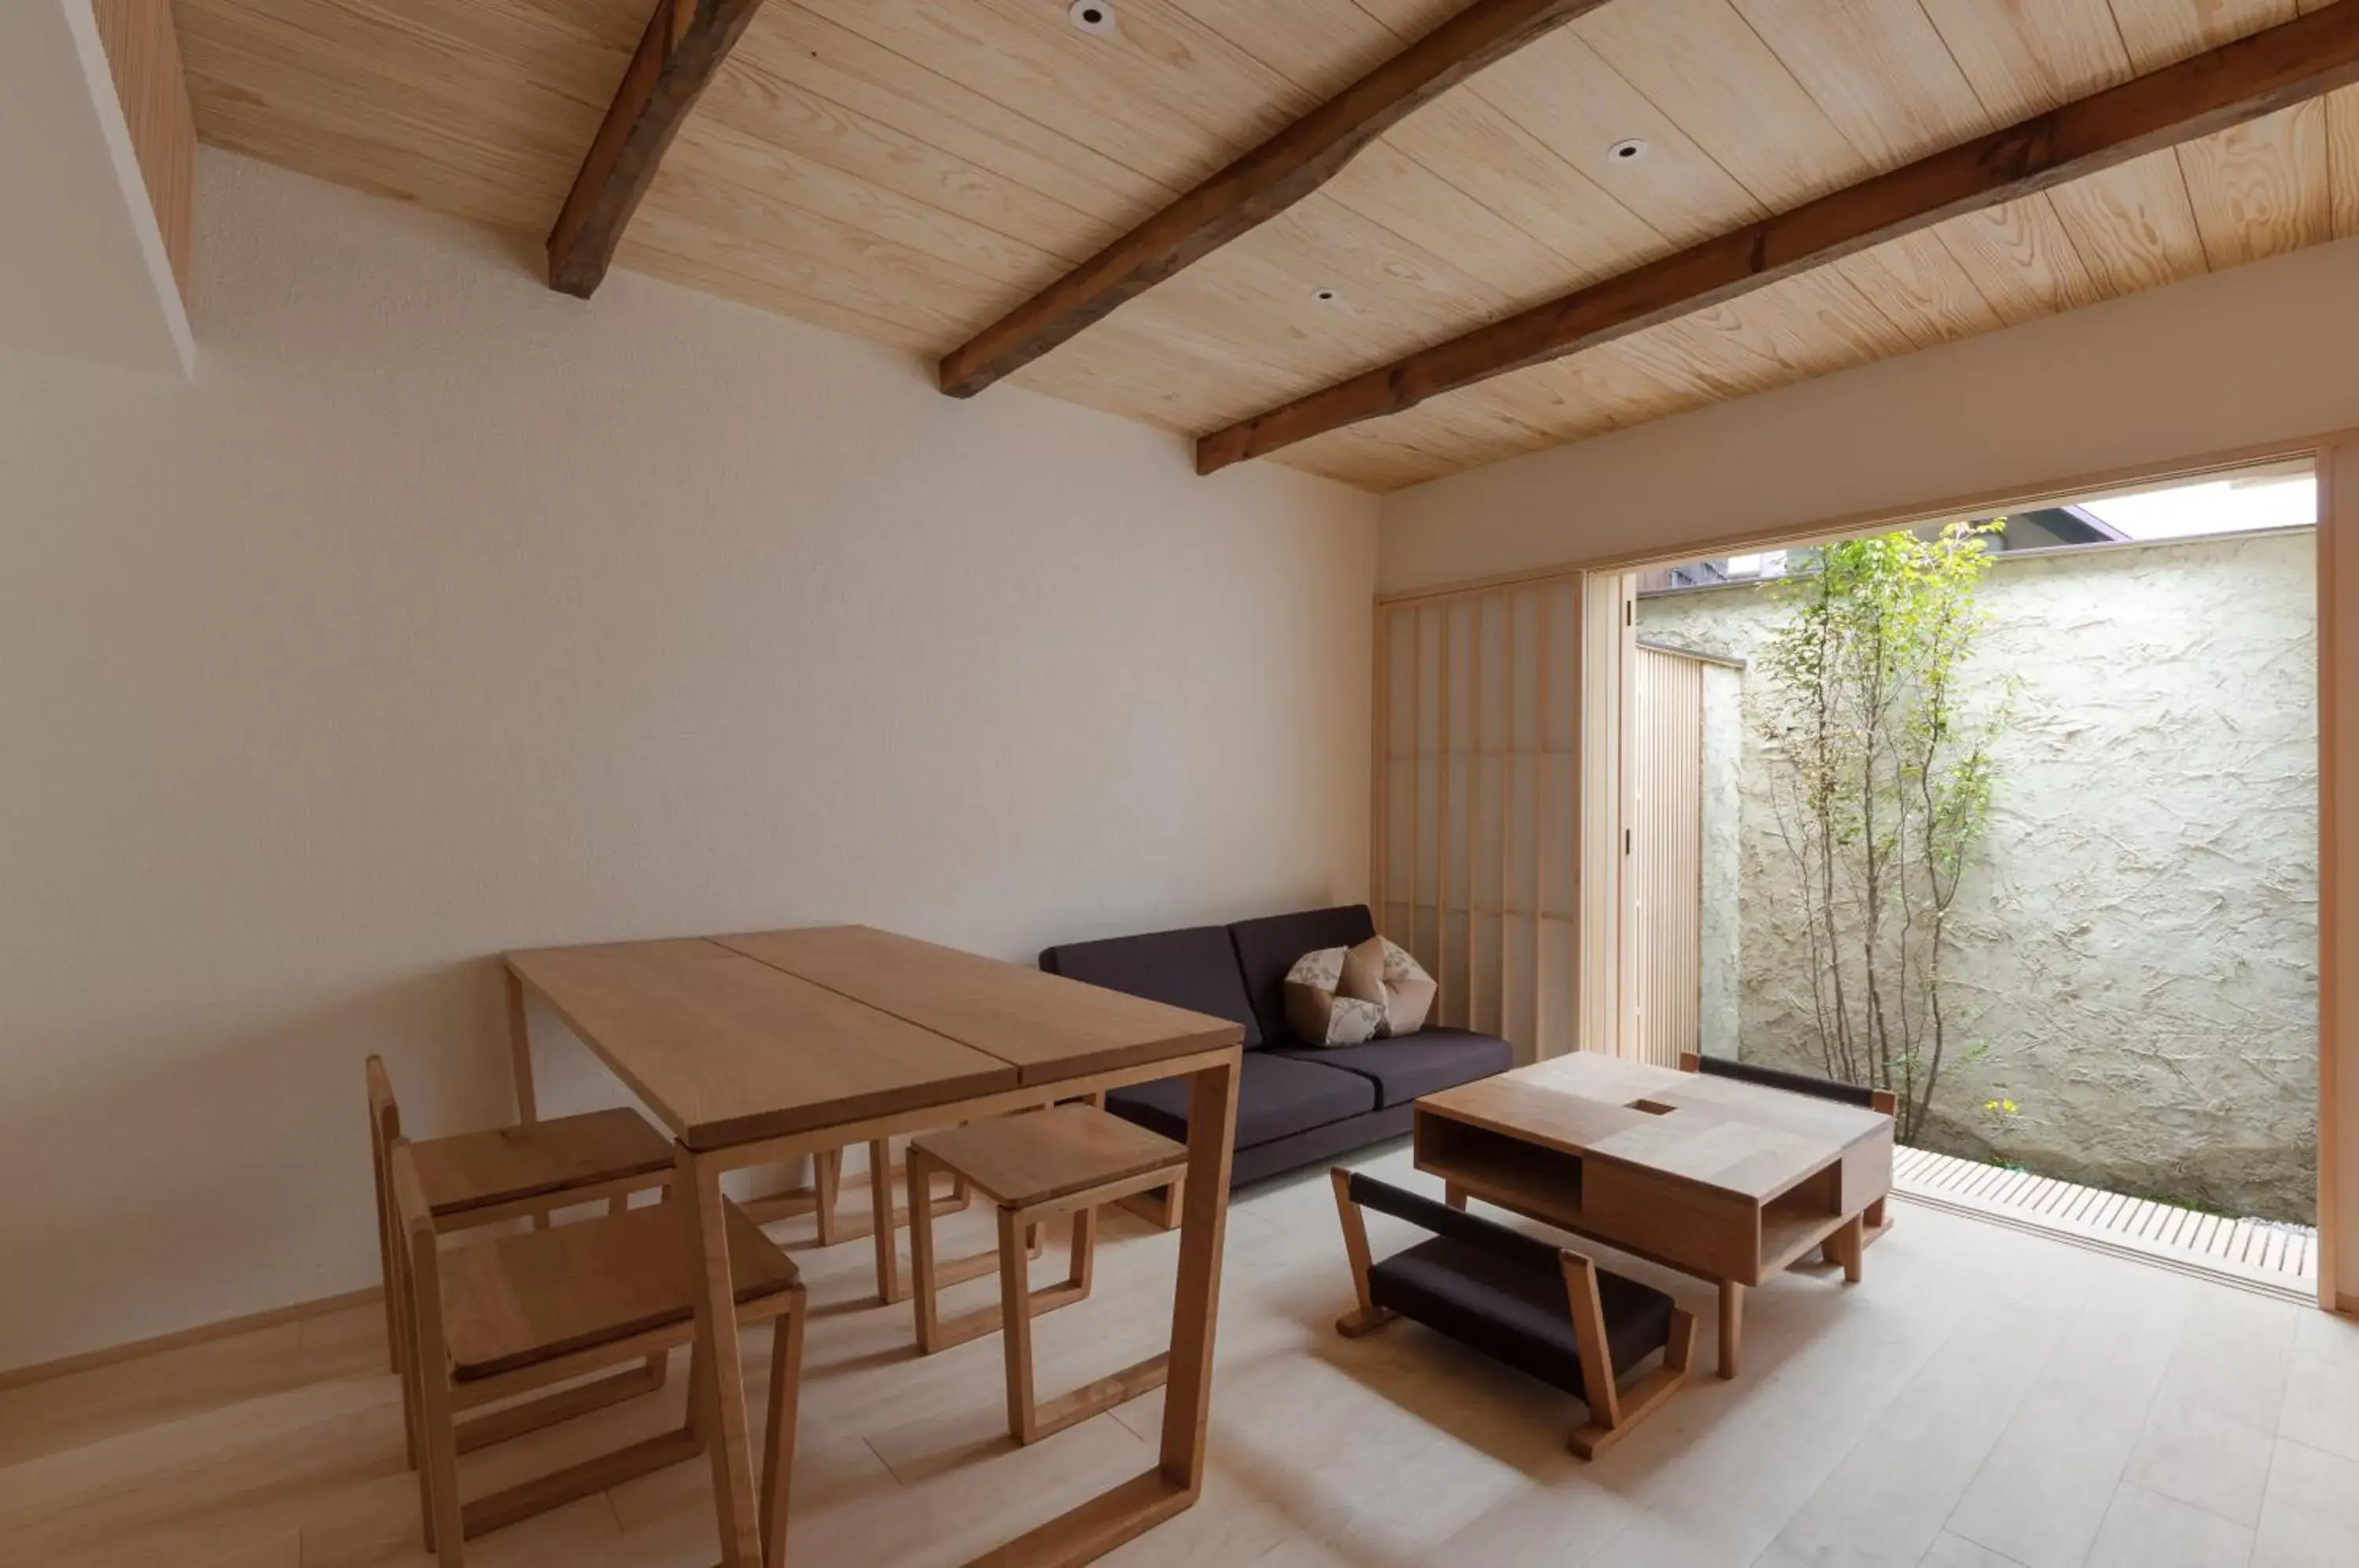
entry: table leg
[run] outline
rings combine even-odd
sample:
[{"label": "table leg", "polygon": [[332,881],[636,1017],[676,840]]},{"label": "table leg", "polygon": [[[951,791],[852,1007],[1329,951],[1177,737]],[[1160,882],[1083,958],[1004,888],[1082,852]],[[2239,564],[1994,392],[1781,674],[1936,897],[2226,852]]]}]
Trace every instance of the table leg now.
[{"label": "table leg", "polygon": [[690,1236],[695,1291],[697,1348],[706,1370],[701,1391],[710,1403],[703,1430],[712,1461],[714,1497],[723,1553],[721,1568],[761,1568],[762,1550],[750,1431],[727,1239],[720,1163],[679,1146],[676,1153],[675,1188],[691,1200],[681,1207],[693,1218]]},{"label": "table leg", "polygon": [[1743,1311],[1745,1287],[1734,1281],[1722,1281],[1720,1288],[1719,1309],[1719,1353],[1718,1376],[1725,1380],[1738,1377],[1741,1351]]},{"label": "table leg", "polygon": [[1183,1489],[1190,1503],[1201,1490],[1205,1470],[1216,1327],[1240,1071],[1234,1057],[1221,1065],[1198,1071],[1190,1081],[1189,1149],[1160,1466],[1166,1483]]},{"label": "table leg", "polygon": [[504,967],[506,1017],[509,1032],[513,1075],[519,1123],[531,1124],[538,1120],[536,1090],[534,1085],[527,1012],[522,982],[514,970]]},{"label": "table leg", "polygon": [[1832,1260],[1842,1266],[1847,1284],[1856,1284],[1862,1279],[1864,1249],[1866,1245],[1866,1217],[1863,1214],[1851,1217],[1832,1239]]},{"label": "table leg", "polygon": [[[890,1141],[881,1138],[869,1143],[876,1280],[881,1302],[891,1306],[908,1298],[901,1283],[895,1217],[896,1203],[890,1178]],[[911,1183],[911,1214],[914,1226],[917,1205],[929,1197],[913,1180]]]}]

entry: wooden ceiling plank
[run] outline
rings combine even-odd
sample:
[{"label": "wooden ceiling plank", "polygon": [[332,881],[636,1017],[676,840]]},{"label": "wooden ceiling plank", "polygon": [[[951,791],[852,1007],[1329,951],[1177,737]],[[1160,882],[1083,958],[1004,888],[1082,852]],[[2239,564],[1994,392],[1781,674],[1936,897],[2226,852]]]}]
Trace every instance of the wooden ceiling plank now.
[{"label": "wooden ceiling plank", "polygon": [[574,27],[467,5],[463,0],[423,0],[391,10],[367,0],[179,0],[176,14],[200,138],[329,180],[504,227],[541,229],[555,212],[644,19],[638,0],[620,33],[604,10],[586,6]]},{"label": "wooden ceiling plank", "polygon": [[1853,183],[1869,169],[1826,114],[1726,0],[1652,0],[1645,5],[1607,6],[1576,22],[1572,29],[1598,56],[1688,135],[1767,211],[1783,211]]},{"label": "wooden ceiling plank", "polygon": [[940,384],[951,396],[971,396],[1014,369],[1048,352],[1141,292],[1252,229],[1315,191],[1367,143],[1474,72],[1604,0],[1477,0],[1458,16],[1251,150],[944,359]]},{"label": "wooden ceiling plank", "polygon": [[1088,140],[1076,138],[921,61],[908,58],[798,2],[768,0],[731,60],[871,116],[933,147],[967,159],[1076,210],[1096,215],[1114,234],[1171,199],[1178,191],[1110,157]]},{"label": "wooden ceiling plank", "polygon": [[1932,231],[1970,272],[2006,324],[2013,325],[2100,301],[2104,299],[2045,191],[1999,206],[1961,215]]},{"label": "wooden ceiling plank", "polygon": [[1669,241],[1540,140],[1475,93],[1455,94],[1433,104],[1390,132],[1389,144],[1503,216],[1560,256],[1568,281],[1598,278],[1671,248]]},{"label": "wooden ceiling plank", "polygon": [[644,212],[627,234],[615,260],[626,269],[770,312],[897,347],[923,353],[940,333],[903,315],[888,318],[843,305],[779,282],[768,270],[759,277],[718,263],[707,235],[697,226],[658,212]]},{"label": "wooden ceiling plank", "polygon": [[585,299],[593,293],[609,267],[625,228],[653,181],[666,150],[762,0],[659,0],[548,237],[549,287]]},{"label": "wooden ceiling plank", "polygon": [[1897,325],[1920,347],[1934,347],[2001,327],[2004,323],[1971,275],[1933,233],[1928,231],[1890,241],[1836,262],[1833,269],[1851,280],[1870,299],[1882,301]]},{"label": "wooden ceiling plank", "polygon": [[682,172],[733,190],[768,214],[787,208],[779,193],[792,191],[797,210],[812,207],[835,216],[839,222],[1018,290],[1043,268],[1057,265],[1057,256],[1038,245],[800,154],[711,116],[701,115],[682,129],[678,145]]},{"label": "wooden ceiling plank", "polygon": [[2213,268],[2224,268],[2321,242],[2333,236],[2333,203],[2327,166],[2328,117],[2325,102],[2310,102],[2178,148],[2207,257]]},{"label": "wooden ceiling plank", "polygon": [[2328,97],[2329,154],[2333,229],[2338,237],[2359,235],[2359,87],[2343,89]]},{"label": "wooden ceiling plank", "polygon": [[2172,149],[2166,149],[2049,191],[2051,203],[2101,293],[2117,297],[2177,281],[2209,270],[2206,251],[2179,159]]},{"label": "wooden ceiling plank", "polygon": [[[1199,442],[1199,470],[1207,474],[1336,427],[1408,408],[1427,397],[1740,297],[1897,235],[2035,197],[2040,205],[2020,222],[2033,246],[2048,224],[2079,264],[2044,194],[2051,187],[2359,82],[2359,4],[2343,3],[1931,156],[1840,192],[1321,389],[1256,418],[1213,431]],[[2062,255],[2033,256],[2045,262],[2060,289],[2075,287]]]},{"label": "wooden ceiling plank", "polygon": [[1984,107],[1921,6],[1869,0],[1734,0],[1738,11],[1871,166],[1879,170],[1896,168],[2007,122]]},{"label": "wooden ceiling plank", "polygon": [[[1465,91],[1500,113],[1674,245],[1694,242],[1767,211],[1655,103],[1625,81],[1571,30],[1565,30],[1493,67]],[[1627,137],[1646,142],[1644,158],[1626,161],[1613,157],[1612,148]]]},{"label": "wooden ceiling plank", "polygon": [[1495,211],[1399,150],[1385,138],[1368,147],[1329,183],[1322,194],[1363,218],[1432,253],[1453,256],[1461,267],[1516,305],[1527,305],[1560,291],[1567,273],[1563,257]]},{"label": "wooden ceiling plank", "polygon": [[[648,226],[664,234],[666,250],[687,255],[701,245],[717,268],[759,279],[878,319],[905,320],[926,330],[929,345],[954,337],[963,325],[1015,292],[1009,286],[819,212],[799,209],[683,166],[664,168],[632,229]],[[752,237],[748,219],[760,222],[759,238]]]},{"label": "wooden ceiling plank", "polygon": [[2114,85],[2137,73],[2104,0],[1920,0],[1924,10],[1984,106],[2004,123],[2025,118]]},{"label": "wooden ceiling plank", "polygon": [[940,208],[951,215],[1036,245],[1058,261],[1079,259],[1117,231],[1094,210],[1072,204],[966,155],[965,149],[949,149],[777,72],[757,57],[758,21],[705,95],[695,122],[721,125],[897,195]]}]

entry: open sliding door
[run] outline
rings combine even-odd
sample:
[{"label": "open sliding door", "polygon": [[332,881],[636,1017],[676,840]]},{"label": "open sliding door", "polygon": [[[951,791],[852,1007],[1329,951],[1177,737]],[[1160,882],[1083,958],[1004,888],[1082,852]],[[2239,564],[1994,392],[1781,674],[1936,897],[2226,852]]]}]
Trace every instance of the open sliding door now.
[{"label": "open sliding door", "polygon": [[1578,918],[1583,907],[1581,686],[1584,649],[1582,580],[1572,576],[1379,604],[1372,884],[1380,929],[1418,958],[1440,985],[1434,1020],[1509,1039],[1522,1062],[1571,1050],[1584,1030]]}]

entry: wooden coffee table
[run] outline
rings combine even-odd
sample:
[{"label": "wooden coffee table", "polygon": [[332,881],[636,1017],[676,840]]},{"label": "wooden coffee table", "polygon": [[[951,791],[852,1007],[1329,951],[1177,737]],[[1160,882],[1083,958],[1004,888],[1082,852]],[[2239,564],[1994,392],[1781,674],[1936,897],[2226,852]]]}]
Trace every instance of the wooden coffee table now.
[{"label": "wooden coffee table", "polygon": [[1718,1285],[1720,1291],[1720,1377],[1734,1377],[1739,1367],[1744,1293],[1822,1246],[1854,1283],[1862,1274],[1865,1212],[1890,1190],[1894,1123],[1888,1115],[1751,1084],[1581,1051],[1424,1097],[1415,1103],[1415,1165],[1444,1181],[1451,1202],[1462,1208],[1469,1195]]}]

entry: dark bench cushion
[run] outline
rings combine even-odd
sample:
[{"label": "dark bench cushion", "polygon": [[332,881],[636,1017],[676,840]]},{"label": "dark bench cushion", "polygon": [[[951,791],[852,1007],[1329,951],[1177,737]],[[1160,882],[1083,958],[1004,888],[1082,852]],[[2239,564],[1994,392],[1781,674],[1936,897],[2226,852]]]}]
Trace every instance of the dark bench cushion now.
[{"label": "dark bench cushion", "polygon": [[[1394,1311],[1575,1395],[1586,1396],[1561,1266],[1541,1268],[1446,1236],[1437,1236],[1377,1263],[1369,1271],[1370,1297],[1375,1305]],[[1611,1359],[1617,1375],[1625,1374],[1668,1342],[1673,1302],[1665,1293],[1600,1269],[1598,1282]]]},{"label": "dark bench cushion", "polygon": [[1310,952],[1327,948],[1353,946],[1375,935],[1371,915],[1364,906],[1353,905],[1239,922],[1227,928],[1250,1007],[1260,1022],[1262,1039],[1270,1044],[1300,1043],[1285,1016],[1284,978],[1296,962]]},{"label": "dark bench cushion", "polygon": [[[1239,1088],[1235,1148],[1245,1149],[1376,1109],[1375,1085],[1369,1079],[1349,1072],[1261,1051],[1245,1054]],[[1106,1107],[1127,1119],[1176,1140],[1187,1139],[1189,1089],[1184,1079],[1168,1079],[1110,1091]]]},{"label": "dark bench cushion", "polygon": [[1729,1059],[1699,1057],[1698,1067],[1704,1075],[1717,1076],[1867,1108],[1872,1107],[1874,1092],[1871,1088]]},{"label": "dark bench cushion", "polygon": [[1244,1045],[1250,1050],[1265,1039],[1249,1001],[1226,927],[1201,927],[1050,947],[1040,953],[1039,967],[1048,973],[1236,1022],[1245,1029]]},{"label": "dark bench cushion", "polygon": [[1451,1028],[1430,1028],[1411,1036],[1375,1040],[1353,1046],[1324,1048],[1289,1046],[1275,1050],[1271,1054],[1353,1072],[1375,1084],[1379,1105],[1390,1106],[1507,1070],[1512,1064],[1512,1050],[1505,1040]]}]

